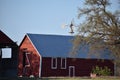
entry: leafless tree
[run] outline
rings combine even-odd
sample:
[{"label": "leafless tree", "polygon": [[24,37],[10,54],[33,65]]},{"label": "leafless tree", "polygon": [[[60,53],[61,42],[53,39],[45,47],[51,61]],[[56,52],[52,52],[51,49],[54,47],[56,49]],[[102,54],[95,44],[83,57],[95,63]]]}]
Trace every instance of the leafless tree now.
[{"label": "leafless tree", "polygon": [[[74,46],[73,47],[73,51],[76,52],[77,52],[77,49],[78,51],[80,47],[79,46],[83,41],[87,43],[85,44],[93,44],[90,47],[90,51],[103,48],[107,47],[108,49],[112,51],[113,54],[111,55],[115,57],[115,62],[118,64],[120,64],[120,11],[119,9],[113,12],[114,11],[109,11],[108,8],[111,4],[109,0],[85,0],[85,4],[84,8],[79,8],[79,12],[78,16],[80,20],[83,16],[85,17],[85,21],[81,24],[78,27],[77,34],[74,40],[73,41]],[[104,44],[101,44],[101,42],[104,42]]]}]

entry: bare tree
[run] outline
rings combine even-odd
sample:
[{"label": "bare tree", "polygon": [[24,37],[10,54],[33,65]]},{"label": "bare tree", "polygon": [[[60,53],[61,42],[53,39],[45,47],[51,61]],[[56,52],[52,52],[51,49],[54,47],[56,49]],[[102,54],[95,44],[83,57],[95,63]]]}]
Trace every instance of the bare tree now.
[{"label": "bare tree", "polygon": [[[83,41],[87,43],[88,44],[93,44],[90,46],[90,50],[91,50],[95,49],[94,50],[107,47],[107,49],[108,47],[110,51],[111,50],[113,54],[111,55],[115,57],[115,62],[118,64],[120,64],[120,10],[117,10],[113,12],[114,11],[109,11],[108,8],[111,4],[109,0],[85,0],[85,7],[81,9],[80,7],[79,9],[79,13],[78,17],[80,18],[84,16],[85,17],[85,21],[81,24],[78,27],[77,35],[73,41],[74,46],[73,47],[73,51],[76,52],[80,48],[79,46]],[[99,42],[104,42],[104,44],[102,44]]]}]

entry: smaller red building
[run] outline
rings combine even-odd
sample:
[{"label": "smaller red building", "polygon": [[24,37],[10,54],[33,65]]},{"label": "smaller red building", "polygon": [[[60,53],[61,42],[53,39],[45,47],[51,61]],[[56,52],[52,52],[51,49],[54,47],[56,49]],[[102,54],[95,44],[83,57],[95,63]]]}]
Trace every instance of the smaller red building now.
[{"label": "smaller red building", "polygon": [[[18,74],[20,76],[30,76],[32,75],[36,77],[63,77],[82,76],[89,76],[93,67],[94,67],[97,65],[101,67],[102,67],[106,66],[111,69],[112,73],[111,75],[115,74],[114,73],[114,65],[111,58],[109,54],[110,54],[109,51],[105,50],[104,51],[100,51],[101,57],[99,57],[99,59],[94,55],[90,55],[88,60],[88,50],[89,50],[87,45],[84,47],[80,46],[82,47],[78,52],[78,53],[74,59],[70,54],[72,49],[72,44],[71,42],[74,37],[72,36],[53,35],[49,35],[33,34],[26,34],[24,38],[19,47],[20,47],[19,53],[19,57]],[[103,60],[104,58],[104,62]]]},{"label": "smaller red building", "polygon": [[12,41],[7,35],[0,30],[0,77],[17,77],[17,75],[18,67],[17,69],[18,63],[18,44],[17,46],[16,42]]}]

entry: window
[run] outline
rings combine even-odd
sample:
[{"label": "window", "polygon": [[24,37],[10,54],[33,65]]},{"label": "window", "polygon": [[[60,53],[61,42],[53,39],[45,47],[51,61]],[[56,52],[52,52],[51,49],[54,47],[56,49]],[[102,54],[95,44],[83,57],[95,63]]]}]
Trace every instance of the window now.
[{"label": "window", "polygon": [[61,69],[66,69],[66,58],[61,58]]},{"label": "window", "polygon": [[29,67],[30,67],[30,54],[32,53],[26,53],[26,65],[24,66]]},{"label": "window", "polygon": [[57,69],[57,58],[52,58],[51,61],[51,68],[53,69]]},{"label": "window", "polygon": [[2,48],[0,52],[0,54],[2,57],[3,58],[12,58],[12,55],[11,48]]},{"label": "window", "polygon": [[23,52],[23,66],[26,67],[30,67],[30,59],[29,56],[30,58],[30,53]]}]

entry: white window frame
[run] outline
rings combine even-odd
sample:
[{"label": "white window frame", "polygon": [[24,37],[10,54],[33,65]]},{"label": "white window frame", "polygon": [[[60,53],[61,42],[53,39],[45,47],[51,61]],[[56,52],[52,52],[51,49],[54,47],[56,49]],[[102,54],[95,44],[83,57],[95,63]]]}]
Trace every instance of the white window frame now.
[{"label": "white window frame", "polygon": [[[75,77],[75,66],[69,66],[69,77]],[[73,69],[73,73],[71,73],[71,67]],[[73,76],[70,75],[73,74]]]},{"label": "white window frame", "polygon": [[[0,53],[1,51],[0,55],[1,53],[1,58],[4,59],[11,59],[12,57],[12,49],[10,48],[1,48],[1,49]],[[9,53],[7,53],[9,56],[4,56],[5,53],[6,55],[6,53],[2,52],[5,50],[6,51],[4,52],[9,51]]]},{"label": "white window frame", "polygon": [[26,67],[30,67],[30,62],[27,54],[32,54],[27,52],[24,54],[26,55],[26,59],[28,63],[28,64],[24,66]]},{"label": "white window frame", "polygon": [[[51,68],[53,69],[57,69],[57,58],[55,58],[51,58]],[[53,60],[54,62],[54,59],[55,59],[55,68],[53,65],[54,65]]]},{"label": "white window frame", "polygon": [[[61,69],[66,69],[66,65],[67,63],[66,58],[61,58]],[[64,61],[65,66],[63,67],[62,63],[63,65],[63,59],[65,59],[65,63]]]}]

